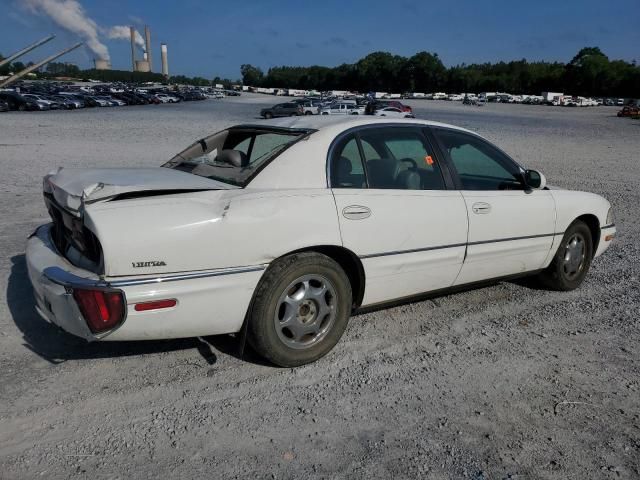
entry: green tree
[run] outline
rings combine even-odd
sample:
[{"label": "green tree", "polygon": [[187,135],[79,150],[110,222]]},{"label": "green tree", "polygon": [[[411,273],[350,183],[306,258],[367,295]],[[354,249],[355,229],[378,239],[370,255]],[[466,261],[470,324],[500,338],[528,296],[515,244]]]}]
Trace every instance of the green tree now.
[{"label": "green tree", "polygon": [[243,64],[240,69],[242,77],[243,84],[253,86],[261,86],[264,76],[264,75],[261,69],[253,66],[249,64]]}]

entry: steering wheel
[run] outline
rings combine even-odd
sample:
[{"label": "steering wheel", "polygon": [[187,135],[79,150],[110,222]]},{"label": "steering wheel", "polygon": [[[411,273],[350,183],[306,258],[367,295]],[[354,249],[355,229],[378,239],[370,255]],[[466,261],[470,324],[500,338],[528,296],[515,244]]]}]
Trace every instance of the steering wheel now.
[{"label": "steering wheel", "polygon": [[411,164],[413,169],[418,169],[416,161],[410,158],[404,158],[399,161],[409,163]]}]

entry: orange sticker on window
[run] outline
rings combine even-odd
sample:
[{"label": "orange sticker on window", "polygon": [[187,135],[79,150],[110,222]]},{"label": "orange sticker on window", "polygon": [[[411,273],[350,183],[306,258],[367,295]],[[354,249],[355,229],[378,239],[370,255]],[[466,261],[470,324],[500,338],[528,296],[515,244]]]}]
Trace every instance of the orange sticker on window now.
[{"label": "orange sticker on window", "polygon": [[425,157],[425,161],[427,165],[431,165],[430,166],[434,164],[434,162],[433,158],[429,155]]}]

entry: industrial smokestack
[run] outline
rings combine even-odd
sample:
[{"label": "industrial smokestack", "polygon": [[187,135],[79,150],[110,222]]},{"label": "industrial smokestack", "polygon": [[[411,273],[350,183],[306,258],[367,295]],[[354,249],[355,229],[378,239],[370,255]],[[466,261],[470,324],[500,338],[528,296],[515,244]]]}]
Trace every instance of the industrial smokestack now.
[{"label": "industrial smokestack", "polygon": [[94,59],[95,69],[98,70],[108,70],[112,67],[108,61],[100,59]]},{"label": "industrial smokestack", "polygon": [[163,76],[168,77],[169,75],[168,63],[167,54],[167,45],[163,43],[162,45],[161,43],[161,54],[162,68],[162,72]]},{"label": "industrial smokestack", "polygon": [[136,72],[135,46],[136,44],[136,34],[135,36],[136,31],[132,25],[130,28],[131,47],[132,63],[132,71]]},{"label": "industrial smokestack", "polygon": [[146,46],[145,48],[146,52],[146,56],[145,60],[147,60],[149,65],[149,71],[152,71],[153,65],[152,66],[151,43],[151,37],[150,30],[148,26],[145,26],[145,40]]}]

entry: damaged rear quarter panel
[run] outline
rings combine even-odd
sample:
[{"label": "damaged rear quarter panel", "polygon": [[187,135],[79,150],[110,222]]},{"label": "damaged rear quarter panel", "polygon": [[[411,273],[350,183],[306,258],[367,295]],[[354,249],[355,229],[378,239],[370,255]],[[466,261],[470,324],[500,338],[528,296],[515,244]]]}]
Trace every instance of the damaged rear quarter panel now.
[{"label": "damaged rear quarter panel", "polygon": [[109,202],[86,206],[85,222],[100,240],[104,255],[106,277],[194,271],[198,270],[268,264],[274,259],[291,251],[315,245],[341,245],[339,229],[335,206],[330,190],[321,189],[264,190],[240,190],[212,191]]}]

